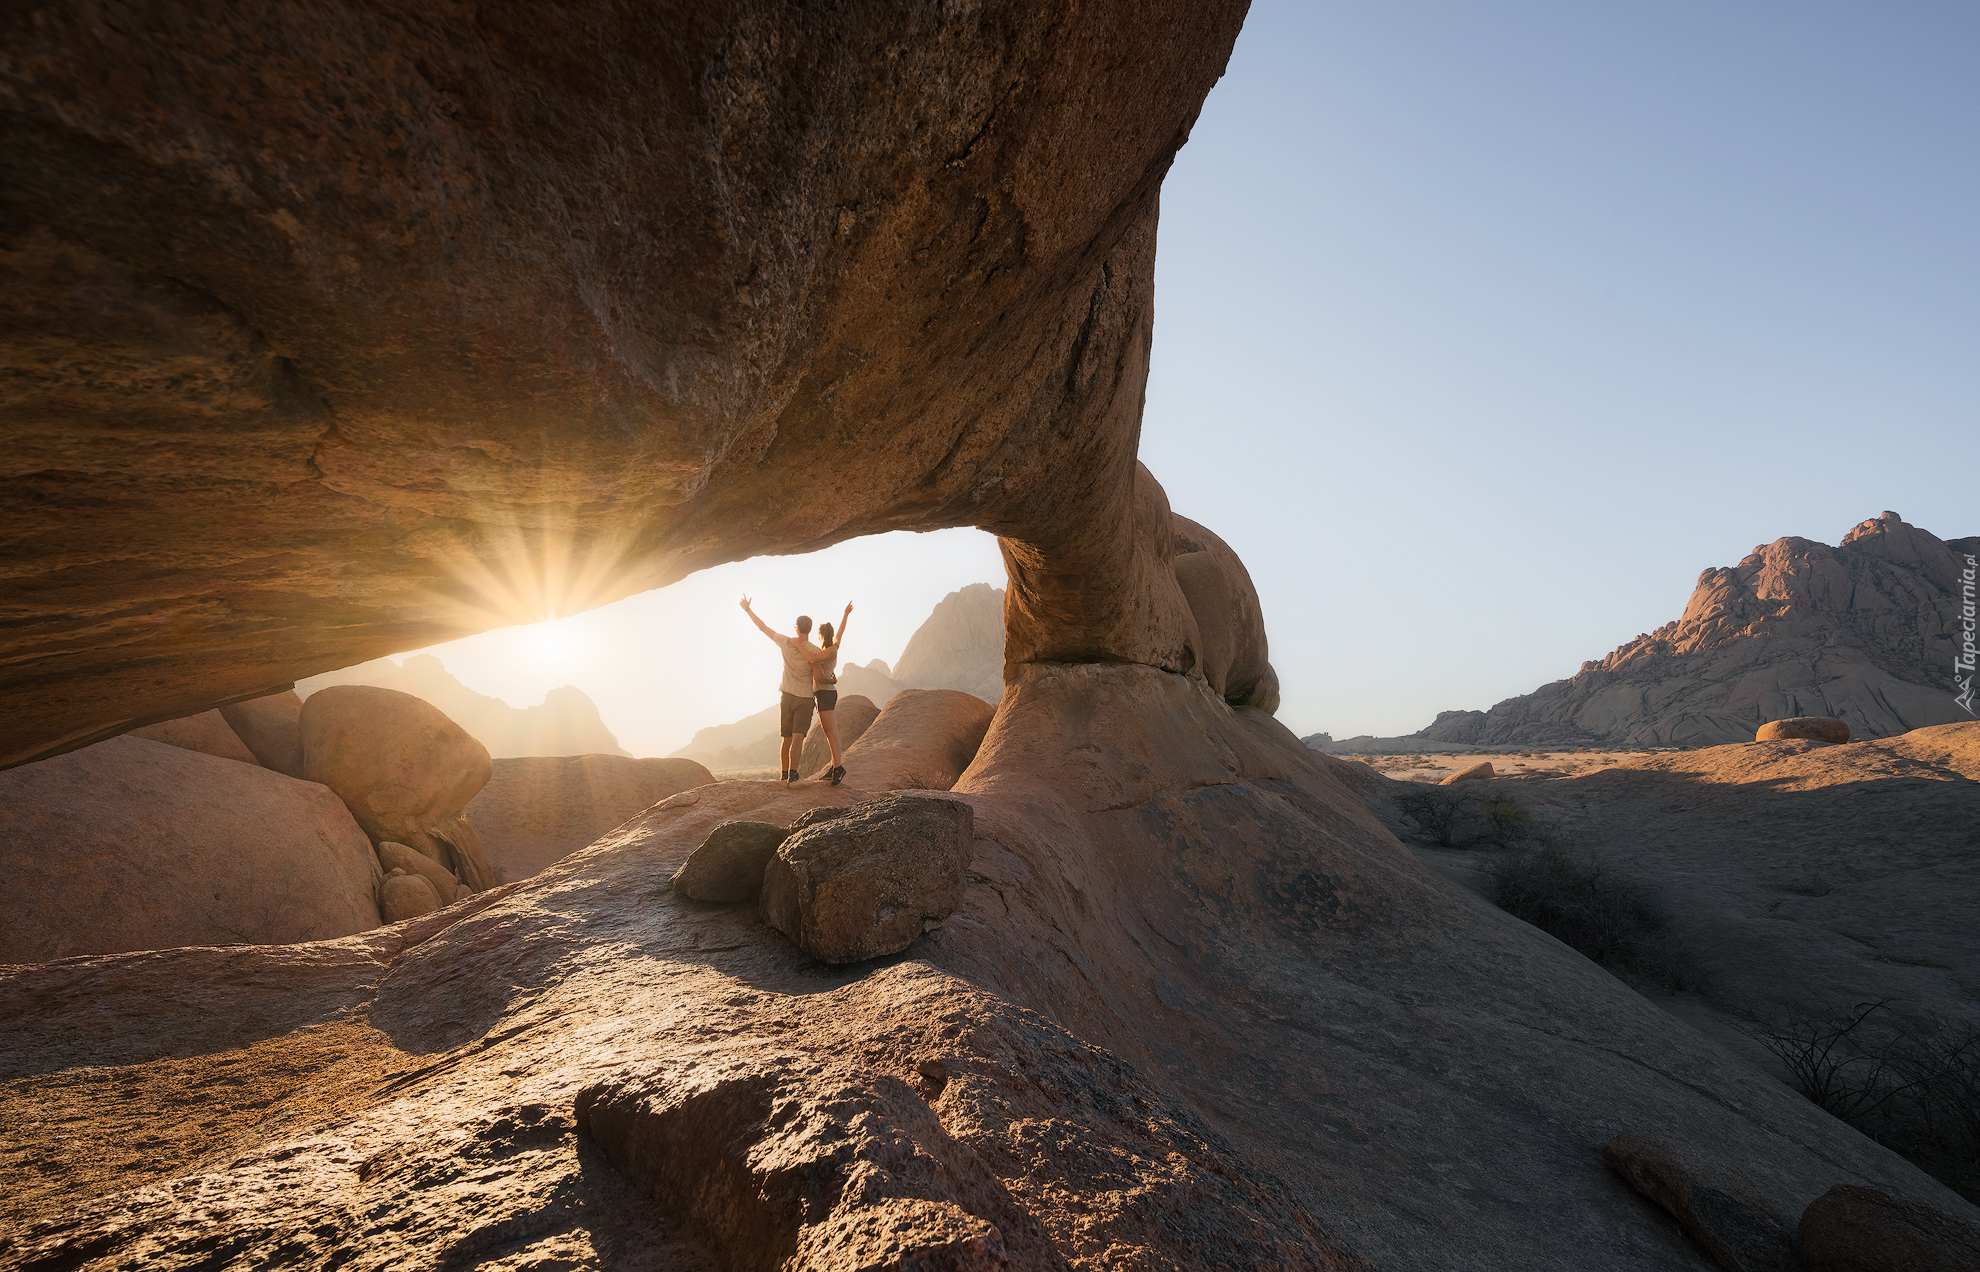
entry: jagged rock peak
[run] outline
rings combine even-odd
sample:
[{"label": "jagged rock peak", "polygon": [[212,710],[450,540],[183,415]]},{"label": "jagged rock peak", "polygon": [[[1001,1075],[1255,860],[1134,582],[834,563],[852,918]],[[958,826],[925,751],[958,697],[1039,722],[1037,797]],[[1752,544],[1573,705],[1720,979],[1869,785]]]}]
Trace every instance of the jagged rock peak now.
[{"label": "jagged rock peak", "polygon": [[1814,715],[1844,718],[1857,737],[1879,737],[1968,718],[1955,707],[1949,672],[1964,539],[1951,544],[1887,511],[1852,528],[1836,547],[1791,535],[1757,547],[1738,564],[1703,570],[1681,617],[1583,665],[1574,676],[1500,703],[1487,712],[1446,712],[1413,737],[1447,743],[1541,745],[1630,744],[1715,744],[1749,739],[1760,723],[1789,716]]},{"label": "jagged rock peak", "polygon": [[892,676],[903,687],[956,689],[994,701],[1002,694],[1004,657],[1004,589],[976,582],[945,596],[910,639]]}]

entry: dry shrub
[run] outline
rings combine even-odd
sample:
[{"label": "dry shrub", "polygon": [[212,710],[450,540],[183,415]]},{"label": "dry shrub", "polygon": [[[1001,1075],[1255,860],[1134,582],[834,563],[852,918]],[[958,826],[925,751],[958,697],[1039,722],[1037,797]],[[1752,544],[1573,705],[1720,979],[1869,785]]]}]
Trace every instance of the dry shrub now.
[{"label": "dry shrub", "polygon": [[1492,899],[1501,909],[1555,937],[1586,957],[1636,981],[1671,990],[1700,988],[1703,978],[1672,932],[1665,912],[1648,893],[1552,842],[1508,854],[1494,869]]},{"label": "dry shrub", "polygon": [[1980,1023],[1932,1017],[1922,1026],[1905,1023],[1884,1002],[1858,1004],[1846,1013],[1749,1026],[1748,1031],[1780,1060],[1790,1083],[1810,1101],[1906,1157],[1970,1199],[1980,1203]]}]

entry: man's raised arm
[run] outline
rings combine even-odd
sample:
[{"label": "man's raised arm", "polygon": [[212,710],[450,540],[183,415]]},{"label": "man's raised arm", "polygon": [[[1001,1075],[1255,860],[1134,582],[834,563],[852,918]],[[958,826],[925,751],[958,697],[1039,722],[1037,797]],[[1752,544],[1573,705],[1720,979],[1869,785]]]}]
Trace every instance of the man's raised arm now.
[{"label": "man's raised arm", "polygon": [[740,602],[741,607],[760,631],[767,637],[776,642],[783,643],[784,637],[766,624],[752,609],[750,598],[743,596]]}]

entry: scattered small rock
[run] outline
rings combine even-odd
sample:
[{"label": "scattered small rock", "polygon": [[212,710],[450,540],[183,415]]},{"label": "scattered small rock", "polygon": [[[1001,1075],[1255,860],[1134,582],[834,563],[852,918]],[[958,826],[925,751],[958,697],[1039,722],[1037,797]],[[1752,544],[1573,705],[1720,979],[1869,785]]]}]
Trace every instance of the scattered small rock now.
[{"label": "scattered small rock", "polygon": [[1925,1206],[1900,1201],[1877,1189],[1839,1184],[1809,1205],[1800,1221],[1801,1255],[1810,1272],[1980,1272],[1980,1228]]},{"label": "scattered small rock", "polygon": [[380,908],[386,923],[393,923],[427,914],[440,908],[440,899],[432,884],[422,875],[395,869],[382,883],[380,898]]},{"label": "scattered small rock", "polygon": [[1795,739],[1806,739],[1836,744],[1848,743],[1852,737],[1849,725],[1843,720],[1831,717],[1790,717],[1761,725],[1754,736],[1756,741]]},{"label": "scattered small rock", "polygon": [[1788,1267],[1792,1249],[1785,1224],[1760,1195],[1751,1180],[1741,1172],[1697,1150],[1648,1137],[1625,1134],[1614,1137],[1603,1149],[1604,1160],[1639,1192],[1672,1214],[1684,1230],[1723,1268],[1731,1272],[1779,1272]]},{"label": "scattered small rock", "polygon": [[720,823],[690,855],[670,880],[674,890],[695,900],[720,903],[734,903],[755,900],[763,888],[766,868],[790,832],[770,823],[737,820]]},{"label": "scattered small rock", "polygon": [[829,963],[850,963],[898,952],[920,937],[925,921],[945,919],[960,905],[963,869],[971,848],[974,812],[962,801],[920,796],[896,796],[852,807],[845,815],[805,827],[783,842],[765,871],[760,905],[766,920],[813,956]]},{"label": "scattered small rock", "polygon": [[1492,764],[1488,761],[1476,764],[1444,778],[1440,784],[1446,786],[1468,781],[1494,779],[1497,775]]}]

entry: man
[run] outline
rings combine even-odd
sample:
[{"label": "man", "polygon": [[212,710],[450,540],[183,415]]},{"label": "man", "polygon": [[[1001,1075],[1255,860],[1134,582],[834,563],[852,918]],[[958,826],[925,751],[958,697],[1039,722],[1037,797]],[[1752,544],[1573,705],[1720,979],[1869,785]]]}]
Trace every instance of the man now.
[{"label": "man", "polygon": [[810,727],[813,709],[813,684],[812,665],[829,656],[808,639],[813,625],[810,617],[801,615],[795,621],[795,638],[775,631],[752,611],[750,598],[743,596],[740,606],[763,634],[777,644],[783,659],[783,672],[780,684],[780,781],[793,782],[799,779],[798,768],[805,736]]}]

